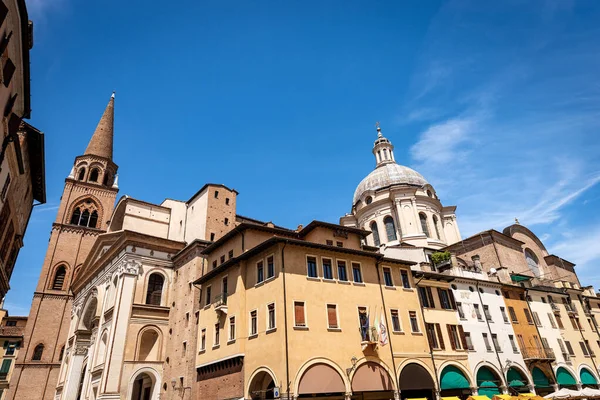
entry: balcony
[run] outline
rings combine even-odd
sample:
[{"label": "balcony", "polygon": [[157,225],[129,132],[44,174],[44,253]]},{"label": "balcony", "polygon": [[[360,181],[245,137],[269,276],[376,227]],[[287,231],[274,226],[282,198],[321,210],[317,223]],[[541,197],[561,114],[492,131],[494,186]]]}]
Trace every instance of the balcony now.
[{"label": "balcony", "polygon": [[587,315],[591,315],[592,313],[591,309],[586,305],[583,305],[583,309],[585,314]]},{"label": "balcony", "polygon": [[528,347],[520,349],[524,360],[555,360],[555,355],[552,349],[548,348]]},{"label": "balcony", "polygon": [[10,336],[19,337],[23,336],[23,333],[24,327],[8,326],[0,326],[0,336]]},{"label": "balcony", "polygon": [[215,311],[220,312],[226,315],[228,311],[227,302],[227,293],[221,293],[215,297],[213,304],[215,309]]},{"label": "balcony", "polygon": [[565,307],[568,313],[571,313],[575,315],[578,315],[577,309],[571,304],[564,304]]},{"label": "balcony", "polygon": [[377,327],[371,327],[367,329],[363,328],[359,328],[359,329],[361,336],[361,344],[365,349],[367,345],[371,345],[379,343],[378,342],[378,334],[376,328]]},{"label": "balcony", "polygon": [[560,310],[557,304],[553,302],[551,302],[550,305],[552,310],[557,312],[561,311]]}]

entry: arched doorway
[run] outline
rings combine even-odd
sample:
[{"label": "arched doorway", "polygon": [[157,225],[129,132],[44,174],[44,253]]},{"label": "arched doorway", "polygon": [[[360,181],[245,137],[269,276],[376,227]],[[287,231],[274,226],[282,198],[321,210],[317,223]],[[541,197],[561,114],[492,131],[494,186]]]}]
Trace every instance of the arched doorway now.
[{"label": "arched doorway", "polygon": [[319,363],[311,366],[304,372],[300,380],[298,388],[298,396],[301,398],[309,397],[313,399],[326,398],[324,397],[330,398],[333,396],[344,396],[346,390],[344,382],[339,374],[335,369],[328,365],[323,363]]},{"label": "arched doorway", "polygon": [[259,371],[253,378],[250,384],[249,389],[249,397],[253,400],[274,399],[274,395],[273,390],[275,387],[275,383],[273,377],[268,372],[264,371]]},{"label": "arched doorway", "polygon": [[392,380],[386,369],[377,363],[369,361],[360,365],[354,374],[352,380],[352,386],[353,398],[360,399],[366,398],[371,399],[394,399],[394,388]]},{"label": "arched doorway", "polygon": [[463,372],[455,366],[449,365],[443,369],[440,375],[440,397],[451,397],[455,396],[464,400],[472,394],[469,381]]},{"label": "arched doorway", "polygon": [[509,390],[509,394],[514,395],[518,395],[518,393],[525,393],[530,391],[527,385],[528,381],[522,372],[518,369],[514,367],[510,367],[507,372],[507,381]]},{"label": "arched doorway", "polygon": [[479,395],[485,395],[491,399],[495,395],[503,393],[500,388],[503,384],[503,383],[499,375],[491,369],[483,365],[478,371],[476,377],[478,392]]},{"label": "arched doorway", "polygon": [[534,367],[532,370],[532,377],[535,388],[536,394],[542,397],[555,391],[550,380],[546,374],[542,369],[538,367]]},{"label": "arched doorway", "polygon": [[152,376],[144,372],[138,375],[133,382],[132,395],[130,400],[154,400],[152,398],[153,388],[155,383]]},{"label": "arched doorway", "polygon": [[401,395],[402,399],[425,398],[430,400],[435,399],[434,393],[435,389],[435,385],[433,379],[428,371],[421,365],[414,363],[410,363],[403,368],[400,375],[400,381]]},{"label": "arched doorway", "polygon": [[598,383],[596,378],[592,372],[588,369],[586,368],[582,368],[580,372],[580,378],[582,386],[597,389],[598,387]]},{"label": "arched doorway", "polygon": [[573,375],[569,371],[563,367],[560,367],[556,370],[557,382],[560,388],[566,388],[574,390],[577,390],[577,382]]}]

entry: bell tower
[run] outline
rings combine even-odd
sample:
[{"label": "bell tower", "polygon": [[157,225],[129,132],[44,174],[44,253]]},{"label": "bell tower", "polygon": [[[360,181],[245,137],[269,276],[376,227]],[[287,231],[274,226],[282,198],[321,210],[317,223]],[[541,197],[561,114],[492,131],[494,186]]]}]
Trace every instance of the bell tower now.
[{"label": "bell tower", "polygon": [[32,303],[22,345],[10,383],[7,399],[51,400],[54,396],[61,362],[63,357],[71,317],[72,299],[71,286],[97,237],[106,231],[118,191],[117,182],[117,165],[113,162],[114,92],[83,155],[77,156],[70,174],[67,178],[55,221],[52,226],[48,248]]}]

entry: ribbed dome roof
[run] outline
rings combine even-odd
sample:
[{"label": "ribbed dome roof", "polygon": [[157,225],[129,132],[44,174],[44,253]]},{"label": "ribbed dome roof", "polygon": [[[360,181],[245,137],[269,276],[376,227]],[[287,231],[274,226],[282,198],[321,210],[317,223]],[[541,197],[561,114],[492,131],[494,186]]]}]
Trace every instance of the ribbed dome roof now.
[{"label": "ribbed dome roof", "polygon": [[413,169],[398,164],[394,162],[381,165],[364,178],[357,187],[354,194],[353,203],[354,204],[358,201],[365,192],[370,190],[374,191],[380,189],[393,185],[408,185],[421,187],[428,184],[428,183],[424,177]]}]

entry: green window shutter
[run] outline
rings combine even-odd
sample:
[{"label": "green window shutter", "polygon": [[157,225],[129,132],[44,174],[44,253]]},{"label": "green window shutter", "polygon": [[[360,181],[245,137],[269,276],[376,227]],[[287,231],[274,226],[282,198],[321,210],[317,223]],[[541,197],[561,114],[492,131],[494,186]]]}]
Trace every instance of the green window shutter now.
[{"label": "green window shutter", "polygon": [[4,359],[0,368],[0,374],[8,374],[12,361],[11,359]]}]

